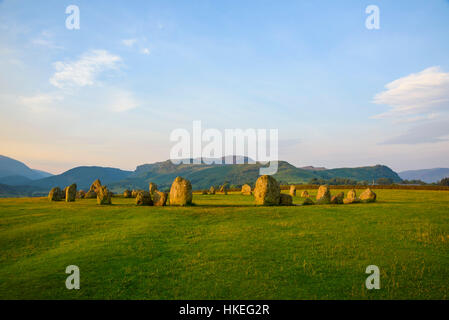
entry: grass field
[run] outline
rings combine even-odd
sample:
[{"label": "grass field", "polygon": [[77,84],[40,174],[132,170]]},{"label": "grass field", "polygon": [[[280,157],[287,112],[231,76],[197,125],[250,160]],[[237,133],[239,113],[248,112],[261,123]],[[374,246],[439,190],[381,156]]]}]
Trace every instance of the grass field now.
[{"label": "grass field", "polygon": [[[377,190],[378,203],[368,204],[280,207],[253,207],[253,197],[236,194],[224,195],[193,195],[196,206],[183,208],[171,207],[135,207],[133,199],[113,198],[113,206],[97,206],[95,200],[81,200],[74,203],[57,202],[51,203],[45,198],[0,199],[0,299],[255,299],[447,299],[449,295],[449,191]],[[367,290],[365,286],[365,268],[372,264],[379,266],[381,273],[381,290]],[[65,286],[65,268],[69,265],[79,265],[81,276],[81,290],[67,290]]]}]

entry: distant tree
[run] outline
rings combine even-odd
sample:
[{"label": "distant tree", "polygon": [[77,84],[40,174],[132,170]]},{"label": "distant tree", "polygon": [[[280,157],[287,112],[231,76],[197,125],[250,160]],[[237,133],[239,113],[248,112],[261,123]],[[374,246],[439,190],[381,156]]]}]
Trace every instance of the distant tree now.
[{"label": "distant tree", "polygon": [[448,177],[441,179],[439,183],[438,184],[438,185],[443,186],[449,186],[449,177]]},{"label": "distant tree", "polygon": [[393,179],[389,178],[379,178],[376,180],[376,184],[381,185],[390,185],[394,183]]}]

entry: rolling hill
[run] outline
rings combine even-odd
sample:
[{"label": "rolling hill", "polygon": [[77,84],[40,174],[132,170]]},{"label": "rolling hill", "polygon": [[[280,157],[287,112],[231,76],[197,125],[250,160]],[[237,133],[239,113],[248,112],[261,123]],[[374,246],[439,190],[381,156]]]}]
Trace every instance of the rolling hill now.
[{"label": "rolling hill", "polygon": [[61,174],[34,181],[31,181],[30,185],[36,187],[50,189],[53,187],[58,186],[62,188],[73,183],[77,184],[78,189],[88,189],[93,181],[96,179],[100,179],[103,184],[108,185],[114,182],[122,180],[128,177],[133,172],[129,171],[126,171],[115,168],[92,166],[81,166],[69,170]]},{"label": "rolling hill", "polygon": [[436,168],[432,169],[412,170],[400,172],[399,175],[402,179],[411,180],[420,180],[429,183],[437,182],[446,177],[449,177],[449,168]]},{"label": "rolling hill", "polygon": [[[23,163],[17,160],[1,155],[0,156],[0,178],[7,177],[23,177],[28,179],[33,180],[39,179],[51,176],[51,174],[40,170],[35,170],[30,168]],[[12,179],[14,178],[9,178]]]}]

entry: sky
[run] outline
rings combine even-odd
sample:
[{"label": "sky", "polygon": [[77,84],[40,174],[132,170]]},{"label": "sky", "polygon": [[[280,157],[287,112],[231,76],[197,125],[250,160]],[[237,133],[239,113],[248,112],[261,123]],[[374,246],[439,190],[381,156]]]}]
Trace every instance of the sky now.
[{"label": "sky", "polygon": [[[173,143],[169,139],[170,133],[179,127],[191,131],[193,121],[201,121],[203,128],[230,129],[262,128],[279,130],[279,158],[298,166],[350,167],[384,164],[397,171],[449,166],[449,0],[411,1],[265,1],[261,0],[229,1],[125,1],[1,0],[0,8],[0,154],[20,160],[33,168],[59,173],[76,166],[95,165],[134,170],[137,165],[167,160]],[[77,5],[80,13],[79,29],[67,29],[66,7]],[[365,24],[369,15],[365,11],[370,4],[379,7],[379,29],[368,29]]]}]

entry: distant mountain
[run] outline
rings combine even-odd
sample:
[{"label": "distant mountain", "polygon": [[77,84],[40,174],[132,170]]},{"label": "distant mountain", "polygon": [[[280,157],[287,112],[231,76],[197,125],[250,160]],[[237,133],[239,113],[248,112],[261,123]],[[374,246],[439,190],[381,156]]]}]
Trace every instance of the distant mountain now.
[{"label": "distant mountain", "polygon": [[[168,189],[176,176],[182,176],[187,179],[190,180],[194,189],[206,189],[213,185],[217,186],[226,182],[230,184],[239,185],[247,183],[253,184],[257,179],[259,175],[259,169],[264,166],[259,163],[251,164],[218,165],[194,164],[183,164],[175,165],[169,160],[151,164],[140,165],[136,168],[135,172],[122,181],[115,182],[111,184],[111,190],[119,192],[126,188],[133,189],[138,188],[147,189],[149,182],[154,182],[158,185],[160,189]],[[279,161],[278,166],[278,171],[274,176],[280,183],[306,183],[314,178],[322,179],[341,178],[347,178],[359,181],[371,181],[380,178],[390,178],[395,182],[400,182],[401,178],[392,170],[385,166],[379,165],[366,167],[314,170],[298,168],[284,161]]]},{"label": "distant mountain", "polygon": [[30,179],[20,175],[12,175],[14,176],[0,177],[0,184],[10,185],[11,186],[29,185],[35,180]]},{"label": "distant mountain", "polygon": [[399,175],[402,179],[411,180],[420,180],[429,183],[437,182],[446,177],[449,177],[449,168],[435,168],[433,169],[411,170],[400,172],[399,171]]},{"label": "distant mountain", "polygon": [[58,186],[62,188],[76,182],[78,189],[88,189],[93,181],[96,179],[100,179],[103,184],[107,185],[117,181],[123,180],[134,172],[126,171],[115,168],[92,166],[81,166],[69,170],[59,175],[56,175],[42,179],[31,181],[30,185],[50,190],[53,187]]},{"label": "distant mountain", "polygon": [[49,173],[45,171],[34,169],[32,169],[34,172],[40,175],[40,178],[44,178],[49,177],[54,175],[51,173]]},{"label": "distant mountain", "polygon": [[4,156],[0,155],[0,177],[17,176],[21,176],[33,180],[39,179],[47,177],[52,174],[43,171],[37,170],[33,170],[23,163],[17,160]]}]

